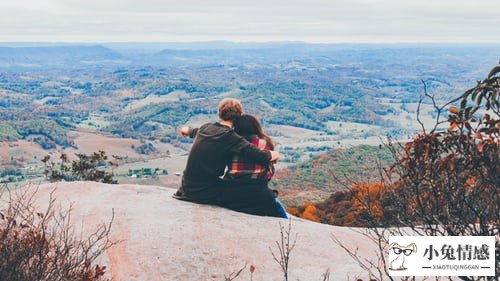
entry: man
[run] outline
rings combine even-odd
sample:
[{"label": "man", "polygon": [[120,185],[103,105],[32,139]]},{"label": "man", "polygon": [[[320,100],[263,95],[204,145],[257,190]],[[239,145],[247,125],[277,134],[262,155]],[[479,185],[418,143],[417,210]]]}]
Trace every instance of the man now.
[{"label": "man", "polygon": [[[243,107],[237,99],[226,98],[220,102],[218,109],[219,122],[205,124],[198,128],[194,129],[187,127],[181,128],[181,134],[195,139],[188,157],[186,168],[183,174],[182,185],[175,195],[183,199],[199,203],[220,205],[243,211],[240,207],[248,204],[260,206],[252,206],[251,213],[266,215],[274,215],[275,205],[271,206],[271,201],[275,202],[271,192],[268,196],[267,191],[259,190],[251,190],[251,187],[241,187],[241,192],[236,193],[234,189],[240,188],[227,181],[222,180],[226,165],[230,162],[234,155],[240,155],[267,166],[271,161],[279,161],[279,153],[274,151],[267,151],[259,149],[233,131],[233,122],[243,113]],[[247,194],[253,194],[255,198],[236,205],[232,201],[242,201]]]}]

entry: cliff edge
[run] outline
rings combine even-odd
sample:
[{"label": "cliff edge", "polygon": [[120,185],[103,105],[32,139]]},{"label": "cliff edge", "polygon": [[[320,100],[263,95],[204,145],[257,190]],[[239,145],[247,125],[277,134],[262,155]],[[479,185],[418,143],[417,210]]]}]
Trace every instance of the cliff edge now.
[{"label": "cliff edge", "polygon": [[[277,250],[275,241],[280,239],[280,224],[287,226],[289,221],[282,219],[249,215],[214,206],[200,205],[177,200],[170,197],[176,190],[164,187],[121,184],[111,185],[92,182],[62,182],[41,185],[37,191],[36,204],[42,208],[52,192],[64,209],[72,205],[72,217],[76,225],[83,225],[85,230],[93,231],[98,223],[109,222],[114,209],[114,220],[111,231],[111,239],[122,241],[109,249],[99,262],[107,266],[107,271],[115,281],[224,280],[224,276],[246,265],[249,265],[236,280],[250,280],[249,266],[254,265],[256,269],[253,275],[253,281],[283,280],[279,266],[273,259],[269,247]],[[292,217],[292,233],[297,233],[296,248],[291,252],[289,275],[290,280],[320,280],[321,275],[328,267],[331,273],[330,280],[345,280],[364,275],[361,270],[345,251],[333,242],[331,235],[335,235],[349,247],[358,247],[362,256],[373,257],[375,248],[367,239],[350,228],[325,225]]]}]

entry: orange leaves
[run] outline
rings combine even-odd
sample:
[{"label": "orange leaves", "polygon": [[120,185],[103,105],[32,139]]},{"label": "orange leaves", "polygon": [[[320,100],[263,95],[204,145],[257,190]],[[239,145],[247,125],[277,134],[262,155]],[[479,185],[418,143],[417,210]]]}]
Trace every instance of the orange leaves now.
[{"label": "orange leaves", "polygon": [[467,178],[465,182],[465,185],[468,186],[474,186],[476,181],[476,177],[474,176],[470,176],[472,177]]},{"label": "orange leaves", "polygon": [[448,130],[451,131],[452,131],[458,127],[458,124],[454,122],[451,122],[450,126]]},{"label": "orange leaves", "polygon": [[383,209],[380,202],[378,201],[377,201],[370,205],[370,211],[373,216],[377,218],[382,218],[383,216]]},{"label": "orange leaves", "polygon": [[353,225],[355,222],[357,218],[357,214],[356,214],[352,212],[348,213],[344,218],[344,222],[343,220],[344,225]]},{"label": "orange leaves", "polygon": [[289,214],[309,220],[317,222],[320,222],[320,219],[324,213],[317,209],[317,208],[313,203],[309,202],[302,206],[297,208],[298,207],[287,207],[286,209]]},{"label": "orange leaves", "polygon": [[355,185],[352,186],[352,191],[356,192],[356,196],[359,200],[364,201],[368,199],[373,199],[371,200],[379,199],[383,194],[385,190],[384,191],[384,186],[382,183],[378,182],[370,185],[363,184]]},{"label": "orange leaves", "polygon": [[470,176],[472,177],[467,178],[464,185],[468,193],[473,192],[473,191],[476,186],[476,181],[477,181],[475,176]]},{"label": "orange leaves", "polygon": [[312,220],[310,221],[320,222],[320,220],[318,217],[318,211],[317,209],[312,203],[308,202],[307,204],[306,202],[306,207],[301,217],[305,219]]},{"label": "orange leaves", "polygon": [[459,113],[459,109],[453,106],[450,106],[449,111],[454,114],[458,114]]},{"label": "orange leaves", "polygon": [[294,216],[300,217],[301,214],[299,210],[297,209],[299,208],[293,207],[286,207],[286,209],[287,213],[288,213]]},{"label": "orange leaves", "polygon": [[378,182],[370,185],[360,184],[362,185],[353,185],[352,189],[354,193],[354,197],[350,200],[352,204],[356,209],[359,214],[363,211],[368,211],[370,215],[376,218],[383,218],[383,208],[381,202],[385,193],[385,187],[382,183]]},{"label": "orange leaves", "polygon": [[287,212],[296,216],[313,221],[346,226],[363,226],[375,224],[377,219],[384,219],[384,207],[387,202],[385,197],[389,187],[382,183],[379,182],[371,184],[352,185],[351,191],[339,191],[334,193],[325,201],[318,203],[313,203],[309,202],[299,207],[288,207]]}]

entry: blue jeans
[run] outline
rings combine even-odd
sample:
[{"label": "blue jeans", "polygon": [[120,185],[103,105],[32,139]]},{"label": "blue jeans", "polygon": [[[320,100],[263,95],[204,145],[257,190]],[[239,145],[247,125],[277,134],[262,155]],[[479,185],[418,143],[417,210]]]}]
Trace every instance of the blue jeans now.
[{"label": "blue jeans", "polygon": [[286,211],[286,209],[283,204],[279,199],[280,198],[276,197],[275,200],[279,210],[280,216],[283,218],[288,218]]}]

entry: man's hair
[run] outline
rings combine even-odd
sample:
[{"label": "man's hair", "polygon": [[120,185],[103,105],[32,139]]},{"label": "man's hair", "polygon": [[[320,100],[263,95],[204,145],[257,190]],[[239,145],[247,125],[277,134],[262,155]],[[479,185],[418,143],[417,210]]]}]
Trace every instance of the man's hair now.
[{"label": "man's hair", "polygon": [[241,102],[239,100],[232,98],[224,98],[219,104],[218,110],[218,114],[219,118],[225,121],[234,121],[242,115],[243,109]]}]

